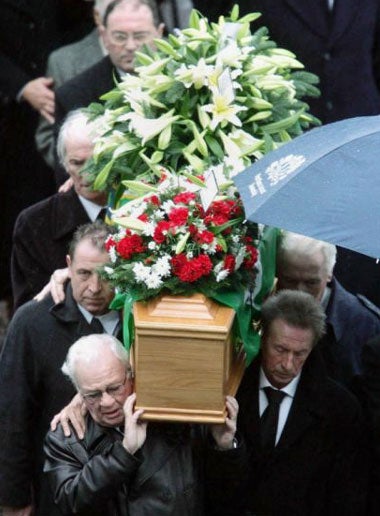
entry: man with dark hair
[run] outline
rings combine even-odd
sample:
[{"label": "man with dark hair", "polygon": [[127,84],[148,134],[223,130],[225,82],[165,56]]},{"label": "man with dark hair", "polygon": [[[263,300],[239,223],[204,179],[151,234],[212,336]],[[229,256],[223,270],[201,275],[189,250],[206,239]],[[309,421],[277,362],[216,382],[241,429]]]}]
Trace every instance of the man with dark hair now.
[{"label": "man with dark hair", "polygon": [[241,476],[241,466],[246,463],[245,447],[235,437],[238,408],[236,400],[228,395],[226,402],[227,415],[225,423],[209,426],[147,422],[141,420],[143,410],[134,410],[135,399],[128,353],[117,339],[103,335],[91,335],[80,339],[71,346],[62,370],[68,375],[82,398],[87,410],[84,438],[80,440],[73,430],[67,438],[60,427],[47,435],[45,450],[47,457],[44,468],[52,487],[55,501],[65,514],[111,516],[117,514],[121,516],[157,515],[200,516],[214,514],[214,503],[210,508],[211,512],[204,512],[205,497],[219,505],[228,493],[228,488]]},{"label": "man with dark hair", "polygon": [[68,349],[75,340],[82,336],[94,333],[118,334],[120,326],[119,313],[108,309],[114,294],[110,286],[99,277],[99,269],[108,262],[108,255],[104,248],[105,241],[111,230],[100,221],[80,227],[76,233],[67,260],[70,280],[66,287],[64,303],[54,304],[50,295],[41,302],[31,301],[20,307],[11,322],[0,360],[0,439],[2,443],[0,450],[0,501],[4,516],[19,514],[27,516],[32,513],[37,516],[53,516],[58,513],[51,499],[51,495],[42,477],[43,452],[43,440],[53,416],[71,399],[75,392],[70,382],[66,381],[60,369]]},{"label": "man with dark hair", "polygon": [[230,513],[235,515],[250,514],[257,516],[271,515],[292,516],[348,515],[362,516],[365,512],[367,488],[367,462],[366,435],[359,404],[349,392],[328,378],[315,346],[323,334],[325,316],[319,303],[309,294],[297,291],[284,290],[268,298],[262,308],[262,346],[260,354],[247,369],[236,397],[240,407],[238,427],[246,442],[250,459],[250,472],[240,485],[240,495]]}]

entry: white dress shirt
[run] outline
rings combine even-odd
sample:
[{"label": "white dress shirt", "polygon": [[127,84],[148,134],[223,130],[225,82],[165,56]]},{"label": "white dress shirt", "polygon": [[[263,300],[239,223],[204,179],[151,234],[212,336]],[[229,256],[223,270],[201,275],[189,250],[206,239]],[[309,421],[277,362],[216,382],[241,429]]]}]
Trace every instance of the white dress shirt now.
[{"label": "white dress shirt", "polygon": [[106,206],[101,206],[79,195],[78,197],[89,218],[93,223],[97,218],[102,209],[108,207]]},{"label": "white dress shirt", "polygon": [[[112,310],[103,315],[96,316],[100,321],[103,326],[106,333],[114,336],[117,334],[120,324],[120,319],[119,314],[116,310]],[[88,324],[90,324],[94,316],[84,308],[78,303],[78,308],[86,320]]]},{"label": "white dress shirt", "polygon": [[[275,445],[277,445],[282,433],[289,414],[300,378],[301,373],[299,373],[290,383],[280,390],[286,394],[280,406],[278,423],[276,437]],[[264,389],[266,387],[271,387],[276,390],[278,390],[268,380],[262,368],[260,368],[259,381],[259,412],[260,418],[268,405],[268,401]]]}]

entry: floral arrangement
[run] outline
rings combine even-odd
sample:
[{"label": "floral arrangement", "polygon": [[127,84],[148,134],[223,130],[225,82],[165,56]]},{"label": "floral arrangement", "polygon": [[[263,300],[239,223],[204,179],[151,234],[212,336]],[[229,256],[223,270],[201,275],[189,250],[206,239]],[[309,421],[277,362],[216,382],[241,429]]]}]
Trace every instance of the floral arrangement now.
[{"label": "floral arrangement", "polygon": [[257,228],[245,221],[242,204],[231,178],[268,152],[320,122],[311,115],[302,97],[318,95],[317,77],[303,70],[303,66],[291,52],[278,47],[269,37],[265,26],[251,34],[250,23],[261,15],[256,12],[239,19],[239,8],[235,5],[229,18],[220,17],[218,23],[210,23],[196,11],[192,11],[188,28],[155,41],[156,48],[137,53],[137,64],[134,75],[128,75],[102,98],[102,103],[91,104],[87,110],[95,122],[97,135],[93,156],[84,171],[92,179],[94,189],[108,189],[113,222],[120,230],[106,242],[111,262],[104,270],[104,275],[118,289],[113,308],[124,308],[124,343],[131,342],[133,302],[167,292],[176,293],[201,292],[235,309],[237,316],[238,333],[251,357],[258,346],[258,336],[251,331],[252,312],[257,306],[245,304],[247,289],[253,286],[257,258],[263,270],[263,253],[257,251],[264,239],[257,239]]},{"label": "floral arrangement", "polygon": [[300,97],[318,95],[319,91],[314,84],[319,81],[316,76],[302,70],[303,66],[290,51],[280,48],[269,38],[265,26],[251,34],[250,23],[261,15],[254,13],[238,19],[239,11],[235,5],[229,18],[220,17],[219,22],[210,24],[195,9],[191,15],[189,28],[170,35],[167,40],[155,39],[156,50],[147,49],[137,54],[136,75],[127,75],[114,89],[103,96],[104,104],[92,104],[88,110],[97,119],[100,136],[97,140],[93,158],[88,167],[96,189],[107,189],[115,192],[114,206],[123,194],[122,180],[140,177],[154,184],[159,178],[162,165],[174,174],[204,174],[211,166],[222,165],[225,176],[229,178],[244,169],[260,157],[318,122],[308,111],[308,106]]},{"label": "floral arrangement", "polygon": [[244,214],[240,198],[235,193],[218,196],[205,210],[201,197],[203,178],[187,178],[174,175],[162,168],[161,178],[156,186],[147,185],[142,182],[125,181],[131,192],[136,190],[140,193],[145,189],[147,193],[142,196],[138,194],[114,214],[116,222],[121,227],[118,232],[109,236],[106,245],[112,266],[106,266],[105,273],[109,281],[122,291],[132,291],[138,299],[147,299],[160,293],[162,289],[174,294],[202,292],[210,297],[215,290],[246,285],[253,282],[253,272],[258,254],[252,237],[247,234],[248,226],[244,222]]}]

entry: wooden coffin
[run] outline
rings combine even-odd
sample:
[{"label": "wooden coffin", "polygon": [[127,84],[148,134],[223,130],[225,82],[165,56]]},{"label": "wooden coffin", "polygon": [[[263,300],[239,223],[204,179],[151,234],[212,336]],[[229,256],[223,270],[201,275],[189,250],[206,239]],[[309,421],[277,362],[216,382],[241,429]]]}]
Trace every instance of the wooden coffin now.
[{"label": "wooden coffin", "polygon": [[190,297],[168,296],[154,299],[148,302],[137,302],[134,306],[135,340],[131,352],[132,365],[135,371],[136,408],[144,408],[144,420],[182,421],[208,423],[220,423],[225,421],[225,395],[235,395],[244,371],[245,363],[244,353],[235,351],[231,333],[235,312],[230,308],[223,306],[200,294],[196,294]]}]

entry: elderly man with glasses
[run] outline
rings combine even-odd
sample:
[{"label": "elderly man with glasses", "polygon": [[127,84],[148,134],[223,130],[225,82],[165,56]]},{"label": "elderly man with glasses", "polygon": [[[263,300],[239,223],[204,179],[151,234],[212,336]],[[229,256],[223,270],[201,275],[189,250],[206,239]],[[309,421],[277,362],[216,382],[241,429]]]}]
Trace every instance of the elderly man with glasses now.
[{"label": "elderly man with glasses", "polygon": [[133,392],[132,376],[127,352],[118,340],[108,335],[90,335],[75,342],[70,348],[62,371],[70,378],[81,397],[87,410],[84,436],[81,440],[74,431],[66,438],[62,427],[48,433],[45,446],[46,460],[44,469],[48,476],[53,492],[55,501],[64,514],[119,515],[162,515],[201,516],[205,513],[205,494],[214,501],[208,514],[218,511],[242,473],[246,455],[244,447],[235,437],[238,406],[235,398],[227,397],[226,406],[228,414],[225,424],[213,425],[208,428],[182,424],[148,423],[140,420],[144,410],[133,410],[136,396]]}]

